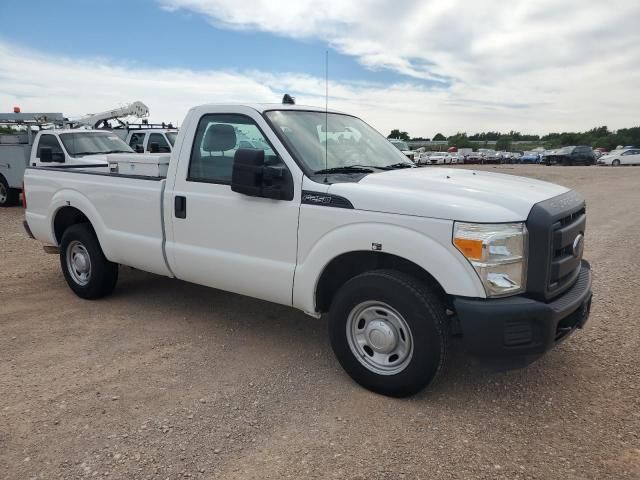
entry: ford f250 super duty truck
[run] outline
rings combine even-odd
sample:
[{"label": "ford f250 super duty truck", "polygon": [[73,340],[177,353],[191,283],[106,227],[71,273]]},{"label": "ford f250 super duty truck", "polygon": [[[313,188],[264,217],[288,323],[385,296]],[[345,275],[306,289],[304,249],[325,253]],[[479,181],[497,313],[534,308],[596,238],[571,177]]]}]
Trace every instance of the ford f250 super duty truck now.
[{"label": "ford f250 super duty truck", "polygon": [[[520,362],[537,358],[586,322],[592,301],[590,265],[582,259],[586,216],[584,199],[576,192],[557,185],[515,176],[459,169],[419,169],[381,135],[355,116],[294,105],[203,105],[190,110],[177,137],[166,175],[146,176],[83,168],[30,167],[25,174],[26,231],[46,245],[46,250],[59,253],[62,271],[70,288],[82,298],[93,299],[110,294],[116,286],[119,264],[297,308],[317,318],[328,311],[331,345],[342,366],[358,383],[376,392],[396,396],[410,395],[430,383],[444,367],[452,335],[461,337],[471,352]],[[247,138],[262,148],[241,148],[239,138]]]}]

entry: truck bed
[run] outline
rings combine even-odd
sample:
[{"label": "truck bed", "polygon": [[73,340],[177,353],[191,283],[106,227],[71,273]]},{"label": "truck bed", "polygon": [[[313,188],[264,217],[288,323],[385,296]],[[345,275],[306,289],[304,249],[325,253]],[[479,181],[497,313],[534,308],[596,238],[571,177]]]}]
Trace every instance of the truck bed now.
[{"label": "truck bed", "polygon": [[164,227],[162,215],[162,197],[166,182],[165,178],[110,173],[107,168],[60,168],[41,167],[27,169],[25,176],[25,186],[29,208],[26,214],[26,219],[33,234],[39,241],[58,246],[60,238],[56,238],[55,225],[56,214],[63,208],[76,207],[88,217],[95,230],[105,255],[110,261],[158,274],[171,276],[164,254]]}]

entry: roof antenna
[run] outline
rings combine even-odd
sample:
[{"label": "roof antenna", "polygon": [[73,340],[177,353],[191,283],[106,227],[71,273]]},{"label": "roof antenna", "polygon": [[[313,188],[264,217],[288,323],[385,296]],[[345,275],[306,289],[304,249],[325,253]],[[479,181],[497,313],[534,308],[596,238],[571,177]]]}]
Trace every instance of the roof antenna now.
[{"label": "roof antenna", "polygon": [[[329,50],[327,49],[325,53],[325,172],[328,168],[328,141],[329,137],[328,126],[328,107],[329,75]],[[325,173],[324,183],[327,183],[327,177]]]}]

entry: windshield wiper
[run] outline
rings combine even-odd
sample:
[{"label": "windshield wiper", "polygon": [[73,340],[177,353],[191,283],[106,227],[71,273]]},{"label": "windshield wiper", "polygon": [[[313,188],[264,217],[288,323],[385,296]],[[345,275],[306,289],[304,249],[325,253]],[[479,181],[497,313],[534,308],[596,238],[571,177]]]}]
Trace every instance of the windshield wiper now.
[{"label": "windshield wiper", "polygon": [[412,168],[415,166],[414,165],[404,162],[400,162],[394,164],[378,167],[376,168],[380,168],[386,170],[400,169],[407,168]]},{"label": "windshield wiper", "polygon": [[105,154],[122,153],[136,153],[132,151],[118,150],[109,150],[111,151],[100,152]]},{"label": "windshield wiper", "polygon": [[371,168],[379,168],[377,167],[367,167],[354,165],[352,166],[344,166],[334,167],[320,170],[313,172],[316,174],[346,173],[373,173],[374,170]]}]

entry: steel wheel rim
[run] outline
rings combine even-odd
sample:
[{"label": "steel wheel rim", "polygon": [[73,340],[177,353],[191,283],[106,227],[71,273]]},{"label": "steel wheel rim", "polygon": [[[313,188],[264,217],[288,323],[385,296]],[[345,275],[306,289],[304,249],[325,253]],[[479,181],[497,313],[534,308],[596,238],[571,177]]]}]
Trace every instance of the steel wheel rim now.
[{"label": "steel wheel rim", "polygon": [[67,269],[76,284],[83,286],[88,284],[91,278],[91,260],[88,252],[85,246],[80,242],[76,240],[70,242],[66,250],[66,259]]},{"label": "steel wheel rim", "polygon": [[1,181],[0,183],[0,204],[2,204],[6,203],[8,195],[7,190],[5,186]]},{"label": "steel wheel rim", "polygon": [[394,375],[403,371],[411,361],[414,349],[414,344],[412,334],[408,324],[401,314],[387,304],[377,301],[366,301],[354,307],[348,315],[346,325],[346,333],[349,346],[353,354],[364,367],[377,374],[386,375]]}]

